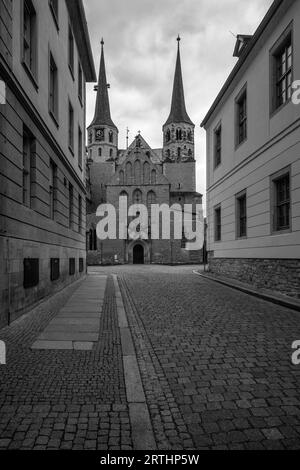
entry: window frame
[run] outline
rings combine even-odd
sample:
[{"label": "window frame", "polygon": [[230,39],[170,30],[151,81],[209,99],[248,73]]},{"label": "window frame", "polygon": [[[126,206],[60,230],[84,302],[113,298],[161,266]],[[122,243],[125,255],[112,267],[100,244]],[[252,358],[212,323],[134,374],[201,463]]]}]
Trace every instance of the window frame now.
[{"label": "window frame", "polygon": [[[49,76],[48,105],[49,113],[51,117],[54,121],[57,127],[59,126],[59,89],[58,72],[58,68],[55,60],[51,50],[49,48]],[[54,80],[55,87],[54,85],[55,90],[54,91],[56,95],[54,101],[54,108],[56,109],[52,109],[51,104],[51,76],[52,78],[51,69],[51,63],[54,65],[55,69],[55,82]]]},{"label": "window frame", "polygon": [[[236,224],[236,239],[246,239],[248,236],[248,226],[247,221],[248,223],[247,210],[247,192],[246,188],[235,195],[235,202]],[[245,198],[245,216],[244,214],[245,222],[245,232],[243,235],[241,232],[241,212],[240,201]]]},{"label": "window frame", "polygon": [[[68,147],[74,157],[74,128],[75,124],[74,113],[74,108],[70,100],[69,98],[68,103]],[[71,118],[72,116],[72,120]]]},{"label": "window frame", "polygon": [[[271,234],[281,234],[288,233],[292,231],[292,185],[291,170],[291,166],[287,166],[275,173],[270,176],[270,189],[271,193],[270,197],[271,207],[270,213],[271,215]],[[289,180],[289,199],[282,203],[282,205],[289,204],[289,210],[288,214],[289,220],[289,225],[285,227],[278,228],[277,219],[278,221],[277,212],[278,207],[277,200],[277,190],[276,186],[277,182],[287,176],[288,174]]]},{"label": "window frame", "polygon": [[[235,147],[236,149],[242,145],[247,141],[248,137],[248,99],[247,82],[241,90],[235,99]],[[244,116],[241,123],[241,102],[245,100],[245,109]],[[241,141],[241,134],[240,130],[243,125],[245,125],[245,131],[243,139]]]},{"label": "window frame", "polygon": [[80,62],[78,59],[78,97],[81,105],[83,108],[83,70]]},{"label": "window frame", "polygon": [[[38,39],[38,16],[32,0],[22,0],[21,15],[21,63],[37,91],[38,89]],[[27,59],[25,55],[26,54],[25,41],[27,42],[27,39],[25,37],[25,12],[26,8],[28,10],[30,18],[30,43],[27,48],[29,49],[31,58],[31,63],[28,64]]]},{"label": "window frame", "polygon": [[49,215],[50,219],[55,221],[56,212],[57,190],[57,166],[53,160],[50,160],[50,165],[49,196]]},{"label": "window frame", "polygon": [[[214,206],[214,242],[217,243],[222,241],[222,215],[221,204],[217,204],[219,205]],[[217,212],[221,213],[220,214],[220,221],[218,225],[217,224]],[[217,232],[217,227],[219,227],[219,232]],[[219,235],[219,236],[216,235],[220,234]]]},{"label": "window frame", "polygon": [[81,128],[79,124],[78,126],[78,166],[81,171],[82,171],[83,167],[83,133]]},{"label": "window frame", "polygon": [[75,54],[75,41],[73,32],[70,22],[68,25],[68,64],[69,68],[73,81],[75,80],[74,75]]},{"label": "window frame", "polygon": [[[270,56],[270,118],[278,112],[289,103],[291,102],[292,90],[291,91],[291,97],[286,99],[286,101],[278,105],[278,98],[277,94],[278,86],[278,79],[277,75],[278,69],[278,58],[283,50],[286,49],[287,43],[290,42],[291,46],[291,84],[293,83],[294,77],[294,51],[293,28],[293,21],[292,21],[277,40],[270,50],[269,54]],[[288,73],[285,73],[285,78],[287,77]]]},{"label": "window frame", "polygon": [[[216,169],[221,165],[222,161],[222,122],[220,121],[215,128],[213,132],[213,136],[214,142],[213,141],[214,157],[214,169]],[[219,150],[219,161],[217,160],[217,156]],[[219,148],[218,145],[218,135],[220,140],[219,144]]]},{"label": "window frame", "polygon": [[[53,0],[49,0],[49,7],[52,14],[53,18],[57,31],[59,31],[59,0]],[[55,1],[56,3],[56,9],[53,5],[53,2]]]}]

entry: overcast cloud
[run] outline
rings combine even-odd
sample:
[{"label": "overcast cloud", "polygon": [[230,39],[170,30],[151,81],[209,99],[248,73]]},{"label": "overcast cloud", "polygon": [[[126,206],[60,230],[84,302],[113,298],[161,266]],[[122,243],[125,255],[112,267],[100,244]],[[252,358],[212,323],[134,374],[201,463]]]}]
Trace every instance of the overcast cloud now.
[{"label": "overcast cloud", "polygon": [[[111,117],[119,129],[119,148],[125,148],[126,126],[130,127],[130,142],[139,130],[152,148],[162,147],[162,126],[167,119],[170,107],[177,46],[176,39],[179,32],[181,37],[181,54],[186,103],[188,114],[196,126],[197,190],[205,194],[205,132],[199,127],[202,120],[236,61],[232,56],[235,39],[230,33],[252,34],[255,30],[272,2],[271,0],[122,0],[84,0],[97,73],[100,59],[100,39],[104,37],[107,78],[111,86],[110,93]],[[89,125],[93,117],[96,96],[92,85],[88,85],[87,96],[87,124]]]}]

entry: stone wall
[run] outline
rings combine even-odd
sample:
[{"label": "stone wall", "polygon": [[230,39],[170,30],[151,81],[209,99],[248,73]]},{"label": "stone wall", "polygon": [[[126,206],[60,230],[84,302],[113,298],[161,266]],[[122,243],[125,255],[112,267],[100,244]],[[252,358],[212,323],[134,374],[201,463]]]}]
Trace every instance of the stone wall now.
[{"label": "stone wall", "polygon": [[210,252],[209,257],[209,268],[211,273],[232,278],[250,284],[254,287],[260,289],[267,289],[275,291],[278,293],[293,297],[300,298],[300,259],[268,259],[216,258]]}]

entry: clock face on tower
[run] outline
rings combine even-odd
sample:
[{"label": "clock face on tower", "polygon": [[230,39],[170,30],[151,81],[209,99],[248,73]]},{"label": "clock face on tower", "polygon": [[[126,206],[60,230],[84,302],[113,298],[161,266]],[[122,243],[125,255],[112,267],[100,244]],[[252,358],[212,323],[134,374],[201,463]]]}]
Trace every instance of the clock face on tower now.
[{"label": "clock face on tower", "polygon": [[98,129],[96,129],[96,140],[99,141],[104,141],[104,129],[102,128]]}]

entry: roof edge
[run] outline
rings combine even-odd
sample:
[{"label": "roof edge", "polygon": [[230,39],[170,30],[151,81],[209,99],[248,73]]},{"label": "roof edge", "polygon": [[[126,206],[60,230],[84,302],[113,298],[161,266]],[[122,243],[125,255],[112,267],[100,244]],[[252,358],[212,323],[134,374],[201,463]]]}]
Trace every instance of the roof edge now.
[{"label": "roof edge", "polygon": [[76,42],[82,65],[85,76],[87,82],[96,82],[97,80],[96,72],[94,62],[89,33],[87,23],[84,6],[83,5],[83,0],[66,0],[66,3],[68,10],[72,26],[75,36],[77,40]]},{"label": "roof edge", "polygon": [[213,114],[221,100],[224,96],[229,88],[233,80],[237,75],[241,68],[247,60],[251,52],[258,41],[262,35],[266,27],[270,22],[282,4],[284,4],[286,0],[275,0],[272,4],[261,22],[255,32],[251,40],[248,42],[247,46],[236,64],[225,82],[213,103],[206,115],[201,123],[201,127],[205,127],[205,126]]}]

